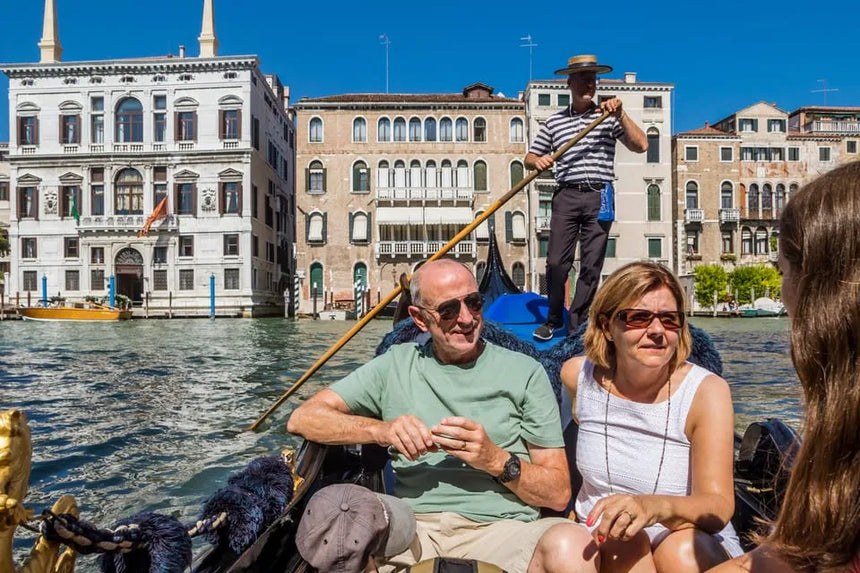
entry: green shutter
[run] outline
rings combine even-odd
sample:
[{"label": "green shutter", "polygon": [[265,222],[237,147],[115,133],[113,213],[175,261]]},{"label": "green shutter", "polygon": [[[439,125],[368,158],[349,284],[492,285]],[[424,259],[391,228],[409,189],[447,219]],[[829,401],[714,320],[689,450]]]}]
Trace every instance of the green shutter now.
[{"label": "green shutter", "polygon": [[367,243],[371,243],[372,241],[372,236],[371,213],[368,212],[366,218],[367,228],[367,232],[366,239]]},{"label": "green shutter", "polygon": [[305,213],[305,229],[306,243],[309,243],[309,238],[310,218],[310,214]]},{"label": "green shutter", "polygon": [[322,243],[325,244],[327,243],[327,213],[323,213],[322,218],[323,216],[322,231]]},{"label": "green shutter", "polygon": [[322,192],[326,192],[327,188],[326,184],[327,176],[327,168],[323,168],[322,173],[323,173],[322,182]]},{"label": "green shutter", "polygon": [[513,234],[512,221],[513,213],[510,211],[505,211],[505,228],[506,242],[510,244],[513,240]]},{"label": "green shutter", "polygon": [[305,168],[305,190],[306,192],[310,192],[310,170],[309,168]]},{"label": "green shutter", "polygon": [[349,213],[349,234],[348,238],[350,243],[353,243],[353,231],[354,219],[354,215],[353,213]]}]

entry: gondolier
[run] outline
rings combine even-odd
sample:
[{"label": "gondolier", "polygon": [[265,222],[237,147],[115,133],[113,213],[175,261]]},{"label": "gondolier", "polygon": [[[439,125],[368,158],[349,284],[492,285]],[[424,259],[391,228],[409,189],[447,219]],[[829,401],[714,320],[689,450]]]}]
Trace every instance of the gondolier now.
[{"label": "gondolier", "polygon": [[555,176],[558,187],[553,196],[546,272],[549,306],[547,322],[534,331],[534,338],[541,340],[551,340],[555,331],[563,327],[564,288],[579,242],[581,265],[573,300],[570,306],[568,328],[571,333],[585,320],[600,279],[608,235],[614,216],[601,209],[601,198],[611,193],[610,187],[614,177],[615,144],[618,139],[631,151],[641,153],[647,150],[647,139],[644,131],[623,111],[621,99],[613,98],[597,104],[595,100],[597,75],[611,71],[611,67],[597,63],[596,55],[582,55],[569,58],[567,67],[556,71],[556,75],[567,75],[571,96],[571,105],[551,116],[540,129],[525,158],[526,168],[548,170],[553,164],[550,154],[572,138],[602,112],[612,112],[611,116],[589,133],[558,160]]}]

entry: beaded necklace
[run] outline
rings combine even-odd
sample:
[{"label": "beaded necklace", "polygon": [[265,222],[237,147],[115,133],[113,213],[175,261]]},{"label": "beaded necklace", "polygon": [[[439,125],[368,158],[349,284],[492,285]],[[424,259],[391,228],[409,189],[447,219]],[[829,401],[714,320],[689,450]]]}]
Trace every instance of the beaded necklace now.
[{"label": "beaded necklace", "polygon": [[[661,454],[654,486],[651,495],[656,493],[663,465],[666,447],[671,408],[671,373],[667,382],[668,383],[667,412]],[[609,379],[605,407],[604,430],[605,456],[605,461],[608,486],[609,484],[610,494],[614,494],[609,464],[608,445],[608,420],[609,404],[613,382]]]}]

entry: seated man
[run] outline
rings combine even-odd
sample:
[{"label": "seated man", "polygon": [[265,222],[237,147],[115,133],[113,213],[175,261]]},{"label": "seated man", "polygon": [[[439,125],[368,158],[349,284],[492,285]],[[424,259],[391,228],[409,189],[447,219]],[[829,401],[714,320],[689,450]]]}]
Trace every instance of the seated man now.
[{"label": "seated man", "polygon": [[[396,495],[410,503],[417,516],[417,534],[409,550],[385,560],[384,571],[402,567],[439,556],[488,561],[510,572],[531,571],[579,571],[585,561],[593,568],[597,550],[586,530],[562,518],[539,519],[538,506],[562,511],[572,496],[557,404],[543,368],[536,361],[481,340],[482,302],[475,279],[467,268],[453,260],[440,260],[423,265],[412,278],[410,316],[431,338],[426,344],[399,344],[305,402],[291,415],[287,430],[323,444],[375,443],[392,451]],[[575,553],[569,548],[588,546]]]}]

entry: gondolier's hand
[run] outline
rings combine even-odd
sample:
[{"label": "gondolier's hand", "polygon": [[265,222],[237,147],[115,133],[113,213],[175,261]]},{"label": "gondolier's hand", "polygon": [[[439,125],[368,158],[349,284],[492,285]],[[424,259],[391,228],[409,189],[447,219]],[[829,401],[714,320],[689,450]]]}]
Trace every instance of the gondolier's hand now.
[{"label": "gondolier's hand", "polygon": [[622,105],[622,101],[617,97],[615,98],[607,99],[600,103],[600,109],[604,112],[609,112],[614,114],[617,119],[623,119],[624,113]]},{"label": "gondolier's hand", "polygon": [[612,539],[628,541],[644,528],[656,524],[659,518],[653,508],[654,496],[636,496],[625,494],[616,494],[599,499],[587,517],[586,526],[598,525],[593,534],[599,543]]},{"label": "gondolier's hand", "polygon": [[416,416],[408,415],[403,415],[380,425],[377,432],[376,441],[380,446],[385,447],[393,446],[400,453],[412,461],[429,452],[437,452],[437,447],[427,426]]},{"label": "gondolier's hand", "polygon": [[538,156],[534,155],[530,163],[533,168],[542,171],[546,170],[552,167],[553,163],[551,156],[547,155],[542,156]]},{"label": "gondolier's hand", "polygon": [[475,469],[489,473],[495,477],[500,474],[509,456],[507,452],[492,442],[486,432],[483,426],[477,422],[463,417],[447,417],[431,429],[432,436],[435,443],[447,453],[463,461]]}]

